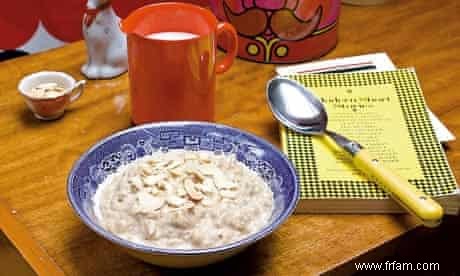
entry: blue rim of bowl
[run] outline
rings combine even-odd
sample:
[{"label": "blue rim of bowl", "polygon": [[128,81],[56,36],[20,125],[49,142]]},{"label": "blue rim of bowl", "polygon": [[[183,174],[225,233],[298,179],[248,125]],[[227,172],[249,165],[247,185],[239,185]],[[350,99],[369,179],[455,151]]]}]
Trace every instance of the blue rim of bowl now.
[{"label": "blue rim of bowl", "polygon": [[[270,234],[288,218],[293,212],[299,200],[299,193],[298,176],[290,160],[278,149],[270,143],[254,135],[242,130],[225,125],[207,122],[195,121],[174,121],[172,122],[163,122],[144,124],[117,132],[101,140],[95,144],[82,155],[74,164],[67,178],[67,192],[68,198],[74,210],[80,218],[88,227],[99,235],[112,242],[120,246],[146,253],[162,255],[182,255],[186,256],[195,255],[219,253],[238,248],[242,246],[248,246],[256,242]],[[149,246],[136,243],[118,237],[114,234],[104,229],[97,224],[90,222],[88,217],[77,207],[76,201],[70,189],[71,178],[75,175],[76,170],[86,158],[91,153],[104,143],[114,138],[134,131],[156,127],[188,126],[186,125],[199,125],[210,126],[220,128],[224,128],[239,132],[252,138],[258,142],[266,146],[275,152],[277,152],[286,163],[294,179],[294,196],[295,200],[291,201],[284,214],[277,219],[272,224],[266,226],[259,231],[235,242],[229,243],[222,246],[202,249],[172,249]]]}]

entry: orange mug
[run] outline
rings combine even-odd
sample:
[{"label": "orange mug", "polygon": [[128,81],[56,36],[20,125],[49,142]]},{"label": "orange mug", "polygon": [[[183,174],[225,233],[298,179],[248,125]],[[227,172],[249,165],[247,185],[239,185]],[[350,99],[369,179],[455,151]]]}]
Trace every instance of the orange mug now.
[{"label": "orange mug", "polygon": [[[148,5],[137,9],[121,22],[121,30],[127,34],[130,89],[132,121],[137,124],[160,121],[183,120],[214,121],[214,99],[216,79],[216,74],[223,73],[229,69],[237,53],[237,34],[235,30],[229,23],[218,22],[215,16],[209,10],[192,4],[167,2]],[[225,39],[228,43],[227,55],[221,61],[216,61],[217,38]]]}]

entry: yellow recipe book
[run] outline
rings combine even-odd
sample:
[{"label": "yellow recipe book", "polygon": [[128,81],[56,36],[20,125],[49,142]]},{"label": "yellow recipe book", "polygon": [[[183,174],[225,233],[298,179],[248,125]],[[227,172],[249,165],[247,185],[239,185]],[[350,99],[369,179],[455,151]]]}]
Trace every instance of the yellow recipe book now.
[{"label": "yellow recipe book", "polygon": [[[431,196],[443,206],[446,214],[456,214],[459,208],[460,200],[456,182],[441,146],[437,140],[429,118],[422,93],[414,69],[401,69],[395,71],[350,73],[344,74],[306,74],[288,76],[309,88],[325,104],[329,119],[327,128],[358,142],[385,165]],[[402,208],[386,195],[387,194],[351,164],[347,154],[328,137],[311,137],[295,132],[280,126],[282,148],[297,169],[301,186],[300,193],[302,197],[295,212],[322,213],[385,213],[404,212]]]}]

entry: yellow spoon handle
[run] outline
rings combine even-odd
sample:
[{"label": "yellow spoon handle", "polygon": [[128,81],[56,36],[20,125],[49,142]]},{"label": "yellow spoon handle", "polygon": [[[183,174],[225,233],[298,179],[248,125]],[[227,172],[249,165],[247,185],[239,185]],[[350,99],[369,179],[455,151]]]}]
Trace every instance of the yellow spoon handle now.
[{"label": "yellow spoon handle", "polygon": [[375,179],[378,184],[394,199],[397,201],[411,213],[420,219],[425,226],[430,227],[437,227],[441,221],[443,214],[443,208],[434,200],[404,179],[383,166],[378,160],[371,157],[365,149],[362,149],[352,156],[354,165],[368,175],[370,179]]}]

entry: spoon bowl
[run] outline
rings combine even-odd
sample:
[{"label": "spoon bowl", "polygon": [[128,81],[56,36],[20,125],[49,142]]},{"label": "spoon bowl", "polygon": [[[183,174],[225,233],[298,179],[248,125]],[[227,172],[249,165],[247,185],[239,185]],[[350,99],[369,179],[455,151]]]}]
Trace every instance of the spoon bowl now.
[{"label": "spoon bowl", "polygon": [[274,78],[267,83],[267,96],[270,107],[275,117],[284,125],[300,133],[311,135],[323,135],[326,129],[328,120],[328,116],[323,104],[310,92],[305,94],[306,88],[302,86],[298,83],[286,78]]}]

